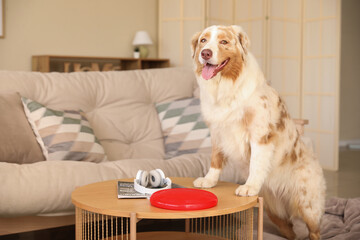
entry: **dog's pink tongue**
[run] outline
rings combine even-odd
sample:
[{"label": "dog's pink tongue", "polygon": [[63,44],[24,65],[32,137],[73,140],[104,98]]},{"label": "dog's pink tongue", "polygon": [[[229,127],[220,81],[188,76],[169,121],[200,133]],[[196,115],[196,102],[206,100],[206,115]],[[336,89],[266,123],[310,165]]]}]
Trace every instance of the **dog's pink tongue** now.
[{"label": "dog's pink tongue", "polygon": [[216,66],[214,65],[207,64],[203,67],[202,72],[202,76],[205,80],[209,80],[210,79],[216,75],[215,72]]}]

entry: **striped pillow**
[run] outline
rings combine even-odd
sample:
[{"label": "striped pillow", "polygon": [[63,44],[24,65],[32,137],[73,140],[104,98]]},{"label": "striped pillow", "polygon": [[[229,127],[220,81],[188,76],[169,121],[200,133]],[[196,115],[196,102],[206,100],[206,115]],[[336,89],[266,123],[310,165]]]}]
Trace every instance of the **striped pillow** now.
[{"label": "striped pillow", "polygon": [[25,112],[29,122],[32,127],[38,142],[41,147],[46,160],[71,160],[80,161],[101,162],[106,160],[106,156],[103,148],[95,135],[83,111],[71,111],[67,110],[63,111],[58,111],[50,109],[35,101],[22,97]]},{"label": "striped pillow", "polygon": [[161,124],[164,138],[165,148],[165,158],[168,159],[179,155],[191,153],[211,153],[211,145],[210,132],[203,120],[201,115],[200,100],[197,98],[190,98],[166,103],[160,103],[156,104],[156,107]]}]

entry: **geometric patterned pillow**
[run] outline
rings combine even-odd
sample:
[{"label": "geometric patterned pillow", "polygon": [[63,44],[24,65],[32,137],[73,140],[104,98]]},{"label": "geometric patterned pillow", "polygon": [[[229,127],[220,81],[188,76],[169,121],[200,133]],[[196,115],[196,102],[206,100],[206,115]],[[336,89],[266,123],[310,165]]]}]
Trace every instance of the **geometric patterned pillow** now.
[{"label": "geometric patterned pillow", "polygon": [[160,103],[156,104],[156,107],[161,123],[165,146],[165,158],[167,159],[184,154],[193,153],[211,153],[211,143],[210,132],[202,117],[201,113],[200,100],[197,98],[189,98],[166,103]]},{"label": "geometric patterned pillow", "polygon": [[46,160],[71,160],[80,161],[101,162],[106,160],[106,156],[103,148],[95,135],[83,111],[58,111],[50,109],[35,101],[22,97],[25,112],[29,122],[32,127],[38,142],[41,147]]}]

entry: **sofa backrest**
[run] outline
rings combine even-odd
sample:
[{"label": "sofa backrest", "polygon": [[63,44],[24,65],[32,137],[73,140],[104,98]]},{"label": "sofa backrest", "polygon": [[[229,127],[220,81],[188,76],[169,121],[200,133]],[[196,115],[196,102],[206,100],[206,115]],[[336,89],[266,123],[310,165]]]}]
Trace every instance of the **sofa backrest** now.
[{"label": "sofa backrest", "polygon": [[0,90],[5,91],[17,91],[23,96],[35,100],[48,107],[58,110],[83,110],[86,114],[94,131],[104,148],[109,160],[114,160],[132,158],[164,158],[164,148],[161,127],[154,104],[164,102],[191,97],[196,87],[196,80],[192,70],[185,68],[166,68],[158,69],[127,71],[99,72],[55,73],[24,72],[16,71],[0,71]]}]

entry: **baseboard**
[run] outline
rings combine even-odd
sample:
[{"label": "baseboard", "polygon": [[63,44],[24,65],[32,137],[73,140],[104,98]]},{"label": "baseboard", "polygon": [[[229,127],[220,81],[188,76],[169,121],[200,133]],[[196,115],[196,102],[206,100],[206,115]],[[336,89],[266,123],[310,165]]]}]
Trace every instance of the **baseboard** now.
[{"label": "baseboard", "polygon": [[348,140],[340,140],[339,143],[339,147],[344,148],[348,146]]},{"label": "baseboard", "polygon": [[339,147],[342,148],[359,149],[360,149],[360,139],[353,139],[349,140],[340,140],[339,143]]}]

